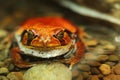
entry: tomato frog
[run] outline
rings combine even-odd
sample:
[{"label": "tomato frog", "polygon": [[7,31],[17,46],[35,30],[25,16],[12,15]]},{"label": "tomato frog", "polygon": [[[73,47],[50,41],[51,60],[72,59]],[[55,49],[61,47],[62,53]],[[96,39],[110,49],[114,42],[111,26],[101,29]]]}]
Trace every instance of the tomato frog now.
[{"label": "tomato frog", "polygon": [[[85,49],[84,44],[82,40],[83,32],[85,32],[81,30],[77,27],[72,24],[72,23],[65,19],[60,17],[42,17],[40,18],[33,18],[26,21],[14,32],[14,35],[18,45],[18,47],[13,47],[11,50],[11,56],[15,65],[21,68],[23,68],[30,67],[32,64],[28,62],[24,61],[20,54],[29,55],[37,58],[41,58],[46,59],[54,58],[58,59],[56,57],[62,56],[63,58],[62,57],[59,61],[70,64],[71,66],[79,62],[81,58],[84,54]],[[65,57],[72,54],[75,54],[68,58]]]}]

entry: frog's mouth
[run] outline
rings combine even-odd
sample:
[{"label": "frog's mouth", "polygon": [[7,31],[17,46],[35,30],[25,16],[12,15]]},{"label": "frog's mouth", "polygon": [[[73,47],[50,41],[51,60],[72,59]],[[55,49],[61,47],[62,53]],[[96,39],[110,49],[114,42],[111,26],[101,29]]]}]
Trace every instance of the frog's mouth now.
[{"label": "frog's mouth", "polygon": [[21,51],[23,51],[23,54],[34,56],[43,58],[47,58],[56,57],[67,53],[68,52],[69,52],[71,45],[70,44],[65,46],[61,46],[50,50],[51,49],[44,51],[46,50],[38,50],[29,48],[23,45],[21,44],[23,43],[20,43],[18,44]]},{"label": "frog's mouth", "polygon": [[67,45],[55,47],[50,47],[52,48],[48,47],[50,48],[39,48],[39,49],[35,47],[28,46],[24,46],[20,41],[20,36],[15,36],[18,43],[19,48],[23,53],[24,54],[33,56],[37,57],[46,58],[50,58],[60,56],[64,54],[67,54],[70,50],[73,45],[72,44],[72,43],[67,44]]}]

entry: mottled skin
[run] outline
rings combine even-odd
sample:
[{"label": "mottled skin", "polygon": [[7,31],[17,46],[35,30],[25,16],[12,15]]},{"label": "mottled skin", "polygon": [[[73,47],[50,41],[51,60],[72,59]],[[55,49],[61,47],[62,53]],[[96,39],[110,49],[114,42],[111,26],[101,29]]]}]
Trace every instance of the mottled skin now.
[{"label": "mottled skin", "polygon": [[[76,63],[79,62],[80,58],[83,56],[85,48],[84,49],[84,45],[82,41],[83,31],[76,27],[70,22],[63,18],[57,17],[44,17],[40,18],[33,18],[28,20],[24,23],[16,30],[15,35],[16,40],[17,38],[17,43],[20,44],[19,47],[15,47],[11,49],[11,55],[16,66],[20,67],[21,68],[30,67],[31,65],[32,64],[23,61],[19,53],[20,53],[22,49],[23,54],[27,55],[31,55],[35,57],[46,58],[46,59],[60,56],[68,53],[71,54],[74,52],[75,54],[75,55],[68,59],[65,59],[65,57],[61,60],[60,61],[65,63],[69,63],[71,66]],[[69,51],[73,49],[76,51],[71,51]],[[28,50],[28,51],[25,50],[29,49]],[[23,47],[20,47],[21,46]]]}]

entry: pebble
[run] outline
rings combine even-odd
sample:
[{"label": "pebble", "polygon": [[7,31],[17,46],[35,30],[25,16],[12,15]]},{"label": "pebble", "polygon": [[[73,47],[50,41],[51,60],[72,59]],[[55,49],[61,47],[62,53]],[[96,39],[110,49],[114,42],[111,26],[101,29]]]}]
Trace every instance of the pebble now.
[{"label": "pebble", "polygon": [[102,47],[106,50],[109,50],[113,52],[114,50],[115,52],[116,46],[112,44],[108,44]]},{"label": "pebble", "polygon": [[81,63],[79,64],[87,64],[94,67],[96,66],[96,67],[101,65],[101,63],[97,61],[93,60],[83,60],[79,62]]},{"label": "pebble", "polygon": [[86,80],[99,80],[98,76],[96,75],[93,75],[89,76],[90,77]]},{"label": "pebble", "polygon": [[109,56],[107,55],[100,55],[97,57],[97,61],[104,61],[108,60]]},{"label": "pebble", "polygon": [[88,46],[96,46],[98,43],[98,41],[94,40],[89,40],[88,42],[87,40],[85,44]]},{"label": "pebble", "polygon": [[5,67],[1,67],[0,70],[0,74],[6,74],[10,71],[7,70],[9,69]]},{"label": "pebble", "polygon": [[105,54],[101,55],[98,55],[90,53],[86,53],[85,55],[85,59],[88,60],[93,60],[100,61],[104,61],[108,60],[109,56],[108,58],[108,55],[103,55]]},{"label": "pebble", "polygon": [[4,76],[0,76],[0,80],[8,80],[8,78]]},{"label": "pebble", "polygon": [[0,62],[0,67],[6,66],[5,65],[5,63],[1,61]]},{"label": "pebble", "polygon": [[99,43],[102,45],[107,45],[111,44],[111,42],[106,40],[99,40]]},{"label": "pebble", "polygon": [[119,57],[116,55],[110,55],[108,60],[111,61],[119,61]]},{"label": "pebble", "polygon": [[2,52],[1,50],[0,57],[0,61],[4,60],[6,57],[5,55],[4,57],[4,51]]},{"label": "pebble", "polygon": [[2,29],[0,29],[0,38],[2,38],[6,36],[7,36],[8,33],[6,33],[8,32]]},{"label": "pebble", "polygon": [[88,60],[96,60],[97,58],[97,56],[91,53],[86,53],[85,55],[85,59]]},{"label": "pebble", "polygon": [[110,42],[106,40],[100,40],[100,44],[103,45],[104,45],[103,48],[111,50],[115,50],[116,48],[116,46]]},{"label": "pebble", "polygon": [[84,80],[83,76],[80,74],[79,75],[76,80]]},{"label": "pebble", "polygon": [[7,76],[8,79],[11,80],[23,80],[23,73],[21,72],[10,72]]},{"label": "pebble", "polygon": [[82,74],[84,79],[87,79],[90,75],[92,73],[88,72],[81,72],[81,74]]},{"label": "pebble", "polygon": [[106,44],[108,45],[100,45],[94,48],[91,52],[95,54],[99,55],[106,54],[104,55],[111,54],[116,50],[116,47],[115,46],[111,44]]},{"label": "pebble", "polygon": [[79,70],[73,70],[72,72],[72,76],[73,78],[78,76],[80,74]]},{"label": "pebble", "polygon": [[91,73],[92,75],[96,75],[100,74],[100,73],[99,69],[95,68],[91,68]]},{"label": "pebble", "polygon": [[30,69],[26,71],[23,77],[24,80],[72,80],[72,74],[69,68],[64,65],[60,63],[44,63],[42,64],[43,63],[36,65],[31,68]]},{"label": "pebble", "polygon": [[98,76],[101,80],[104,76],[103,74],[98,74]]},{"label": "pebble", "polygon": [[116,65],[112,68],[112,70],[115,74],[120,75],[120,63]]},{"label": "pebble", "polygon": [[103,75],[107,75],[111,73],[111,71],[110,66],[106,64],[102,64],[99,68]]},{"label": "pebble", "polygon": [[8,58],[4,60],[5,65],[7,66],[11,64],[12,60],[12,58]]},{"label": "pebble", "polygon": [[103,80],[120,80],[120,75],[111,74],[103,78]]},{"label": "pebble", "polygon": [[106,62],[104,63],[110,65],[110,67],[116,66],[114,65],[117,63],[113,62],[107,61],[109,62]]},{"label": "pebble", "polygon": [[96,55],[107,54],[104,49],[100,46],[97,47],[92,50],[92,53]]},{"label": "pebble", "polygon": [[87,64],[93,67],[96,67],[101,65],[101,63],[97,61],[88,61],[88,63]]},{"label": "pebble", "polygon": [[90,66],[86,64],[78,64],[78,66],[77,66],[79,70],[84,71],[88,72],[87,71],[89,72],[90,70]]},{"label": "pebble", "polygon": [[99,80],[98,76],[97,75],[93,75],[91,78],[91,80]]},{"label": "pebble", "polygon": [[8,67],[9,71],[10,71],[14,70],[15,66],[14,64],[10,64]]}]

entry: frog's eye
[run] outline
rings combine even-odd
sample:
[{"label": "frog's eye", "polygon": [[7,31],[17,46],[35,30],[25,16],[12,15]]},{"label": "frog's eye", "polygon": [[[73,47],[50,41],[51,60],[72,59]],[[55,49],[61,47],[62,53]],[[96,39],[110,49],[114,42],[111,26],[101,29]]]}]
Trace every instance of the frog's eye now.
[{"label": "frog's eye", "polygon": [[58,39],[62,39],[64,36],[64,31],[62,30],[57,33],[58,34],[53,35],[54,37]]},{"label": "frog's eye", "polygon": [[62,46],[66,44],[64,38],[63,40],[64,36],[64,31],[62,30],[57,33],[58,34],[52,35],[59,40]]},{"label": "frog's eye", "polygon": [[30,45],[32,40],[38,36],[34,34],[32,30],[24,30],[21,36],[21,39],[22,43],[26,45]]}]

